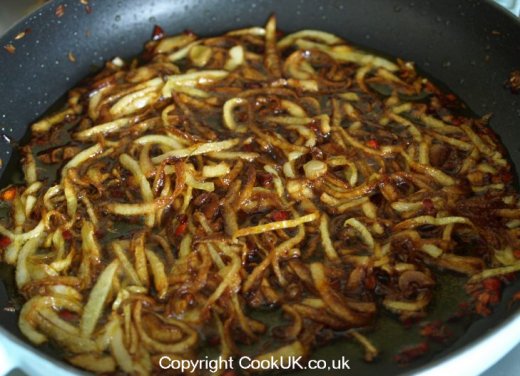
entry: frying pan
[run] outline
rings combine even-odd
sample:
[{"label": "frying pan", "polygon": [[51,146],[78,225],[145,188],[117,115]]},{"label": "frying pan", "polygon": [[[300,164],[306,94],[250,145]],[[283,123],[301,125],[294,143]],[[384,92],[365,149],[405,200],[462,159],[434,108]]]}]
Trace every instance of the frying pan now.
[{"label": "frying pan", "polygon": [[[69,89],[87,75],[100,68],[103,62],[115,56],[129,57],[140,52],[145,41],[149,40],[154,24],[161,25],[169,35],[190,29],[202,36],[221,33],[230,29],[263,24],[272,12],[277,13],[279,27],[287,32],[305,28],[322,29],[336,34],[354,43],[390,56],[396,56],[416,62],[418,69],[443,84],[456,94],[478,115],[493,113],[491,124],[507,148],[518,173],[520,164],[520,97],[512,94],[504,85],[510,73],[520,67],[520,23],[492,2],[475,0],[289,0],[281,1],[259,0],[250,1],[226,0],[144,0],[89,1],[90,11],[78,0],[63,0],[49,3],[11,29],[0,41],[0,47],[12,42],[17,50],[12,54],[0,48],[0,157],[3,161],[0,175],[12,175],[9,170],[16,170],[13,143],[22,140],[28,125],[44,113]],[[350,366],[355,374],[476,374],[508,352],[520,340],[520,312],[509,304],[512,294],[520,289],[520,280],[506,290],[501,304],[490,317],[462,327],[457,340],[435,351],[433,355],[404,369],[391,362],[391,355],[410,335],[401,328],[384,332],[383,359],[371,366],[364,363],[358,350],[348,344],[337,343],[319,352],[319,357],[333,359],[343,355],[351,359]],[[0,284],[0,340],[9,353],[0,352],[0,372],[18,366],[29,374],[67,374],[79,371],[57,360],[58,356],[52,349],[31,347],[17,329],[17,315],[11,308],[17,304],[17,298],[9,281],[10,277],[5,268],[0,270],[6,283]],[[442,306],[454,304],[452,291],[444,288]],[[31,31],[23,39],[15,40],[15,35],[27,29]],[[56,8],[63,5],[62,17],[57,17]],[[76,56],[75,63],[68,59],[69,52]]]}]

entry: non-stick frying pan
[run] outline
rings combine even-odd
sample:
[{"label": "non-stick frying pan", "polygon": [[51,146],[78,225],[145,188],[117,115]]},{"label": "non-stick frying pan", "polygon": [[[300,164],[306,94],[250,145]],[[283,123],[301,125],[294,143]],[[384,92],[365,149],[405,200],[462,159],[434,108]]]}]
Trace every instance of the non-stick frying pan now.
[{"label": "non-stick frying pan", "polygon": [[[520,23],[497,6],[487,1],[471,0],[253,0],[249,1],[229,0],[88,0],[63,0],[51,2],[10,30],[0,41],[0,47],[12,43],[17,50],[12,54],[0,48],[0,157],[4,161],[0,173],[17,166],[8,163],[13,154],[12,143],[22,140],[29,124],[40,116],[69,89],[85,76],[99,68],[104,61],[115,56],[129,57],[138,53],[149,38],[154,25],[159,24],[170,34],[189,29],[201,35],[217,34],[233,28],[263,24],[271,13],[277,13],[279,27],[286,31],[308,28],[322,29],[337,34],[354,43],[382,53],[414,61],[422,72],[442,83],[466,102],[469,108],[479,115],[493,113],[491,124],[507,148],[517,171],[520,164],[520,96],[512,94],[504,85],[512,71],[520,68]],[[518,280],[505,292],[502,303],[490,318],[480,320],[463,329],[464,333],[456,342],[436,351],[432,357],[407,369],[400,368],[390,361],[390,355],[374,365],[366,365],[352,347],[342,343],[330,346],[320,352],[320,356],[333,358],[343,354],[352,359],[350,365],[354,374],[393,374],[406,372],[476,374],[513,347],[520,340],[520,313],[509,307],[512,293],[520,289]],[[8,282],[0,286],[0,341],[17,349],[18,361],[27,372],[44,374],[77,370],[56,361],[58,356],[53,350],[33,348],[25,342],[17,328],[16,312],[10,310],[16,297]],[[401,346],[407,332],[400,329],[396,331],[388,330],[382,353],[390,354]],[[0,352],[0,363],[12,362],[14,356]],[[450,289],[443,292],[446,299],[437,304],[449,305]],[[31,31],[23,39],[15,40],[17,34],[27,29]],[[75,63],[68,58],[70,52],[76,56]],[[7,273],[2,268],[1,273],[8,279]],[[55,12],[61,4],[63,12]],[[60,366],[53,367],[49,360]]]}]

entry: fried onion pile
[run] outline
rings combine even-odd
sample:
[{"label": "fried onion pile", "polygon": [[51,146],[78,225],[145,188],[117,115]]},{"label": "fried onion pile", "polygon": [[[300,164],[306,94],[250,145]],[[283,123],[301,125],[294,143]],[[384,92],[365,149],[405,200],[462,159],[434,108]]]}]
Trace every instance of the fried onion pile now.
[{"label": "fried onion pile", "polygon": [[[520,270],[515,251],[520,245],[520,208],[505,153],[486,120],[460,115],[456,99],[417,74],[412,63],[388,60],[359,49],[324,31],[304,30],[280,38],[273,16],[264,27],[234,30],[218,37],[200,38],[190,32],[171,37],[155,36],[140,58],[128,62],[116,57],[101,72],[70,91],[64,109],[33,124],[31,142],[22,148],[25,183],[4,188],[0,197],[9,205],[10,217],[1,219],[1,261],[16,267],[16,286],[25,299],[18,323],[23,334],[36,345],[49,341],[63,349],[65,358],[76,366],[98,373],[117,372],[149,374],[158,370],[160,357],[196,359],[202,347],[217,347],[224,358],[241,355],[242,345],[263,344],[254,356],[258,358],[310,355],[324,330],[345,335],[365,347],[367,361],[376,357],[379,351],[362,332],[374,325],[380,312],[389,311],[401,320],[424,318],[435,297],[436,273],[447,270],[466,276],[469,286]],[[282,318],[283,325],[272,327],[254,314],[267,311]]]}]

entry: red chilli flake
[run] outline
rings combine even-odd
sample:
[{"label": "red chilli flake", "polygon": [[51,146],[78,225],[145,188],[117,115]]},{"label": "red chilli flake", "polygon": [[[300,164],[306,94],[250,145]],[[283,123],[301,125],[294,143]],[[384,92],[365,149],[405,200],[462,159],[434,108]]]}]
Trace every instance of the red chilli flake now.
[{"label": "red chilli flake", "polygon": [[238,375],[236,371],[234,370],[225,370],[223,374],[221,375],[224,376],[236,376]]},{"label": "red chilli flake", "polygon": [[501,178],[504,183],[510,183],[513,179],[513,175],[509,172],[505,172],[501,174]]},{"label": "red chilli flake", "polygon": [[454,94],[450,93],[446,95],[446,97],[448,100],[453,102],[457,100],[457,98]]},{"label": "red chilli flake", "polygon": [[454,116],[451,121],[452,123],[453,124],[459,126],[466,123],[467,121],[467,119],[463,117],[459,116]]},{"label": "red chilli flake", "polygon": [[63,230],[62,233],[62,237],[63,235],[64,240],[71,240],[73,237],[73,233],[72,235],[71,231],[67,230]]},{"label": "red chilli flake", "polygon": [[8,237],[4,236],[0,236],[0,248],[5,248],[9,246],[12,242],[12,240]]},{"label": "red chilli flake", "polygon": [[444,342],[452,336],[452,333],[442,321],[433,321],[423,326],[420,331],[421,335],[438,342]]},{"label": "red chilli flake", "polygon": [[254,150],[254,145],[251,143],[250,143],[243,145],[242,148],[243,151],[250,152]]},{"label": "red chilli flake", "polygon": [[78,315],[74,312],[65,309],[63,310],[62,310],[58,313],[59,317],[66,321],[74,321],[78,319]]},{"label": "red chilli flake", "polygon": [[187,228],[187,223],[182,223],[180,224],[179,224],[175,231],[175,235],[178,236],[180,236],[184,234]]},{"label": "red chilli flake", "polygon": [[434,209],[434,205],[432,200],[427,198],[422,201],[422,205],[423,205],[425,209],[429,210]]},{"label": "red chilli flake", "polygon": [[115,198],[121,198],[125,197],[125,193],[124,192],[121,188],[117,187],[115,188],[113,188],[110,192],[111,196]]},{"label": "red chilli flake", "polygon": [[436,214],[436,210],[434,204],[432,200],[428,198],[427,198],[423,200],[422,203],[425,213],[432,216]]},{"label": "red chilli flake", "polygon": [[60,18],[60,17],[64,16],[65,12],[65,8],[63,4],[61,4],[56,8],[55,13],[56,17]]},{"label": "red chilli flake", "polygon": [[258,173],[257,176],[257,178],[260,184],[264,187],[268,187],[272,186],[273,182],[273,177],[271,174],[267,173]]},{"label": "red chilli flake", "polygon": [[429,81],[428,80],[425,84],[424,82],[424,87],[425,91],[432,93],[438,93],[439,91],[435,85]]},{"label": "red chilli flake", "polygon": [[479,314],[483,316],[487,316],[491,314],[491,309],[490,305],[496,305],[500,300],[502,282],[497,277],[492,277],[486,279],[482,281],[482,289],[477,291],[474,295],[475,299],[475,311]]},{"label": "red chilli flake", "polygon": [[2,192],[0,196],[0,200],[7,201],[12,201],[16,198],[17,192],[15,187],[10,187]]},{"label": "red chilli flake", "polygon": [[481,302],[484,306],[485,305],[489,304],[490,299],[490,295],[488,292],[484,292],[479,294],[477,299],[480,304]]},{"label": "red chilli flake", "polygon": [[482,283],[486,290],[496,291],[500,290],[502,282],[497,278],[488,278],[482,281]]},{"label": "red chilli flake", "polygon": [[313,119],[308,125],[316,134],[318,134],[320,133],[320,129],[321,121],[317,119]]},{"label": "red chilli flake", "polygon": [[187,228],[187,223],[188,219],[187,215],[182,215],[178,217],[179,224],[177,227],[175,231],[175,236],[180,236],[184,234]]},{"label": "red chilli flake", "polygon": [[380,146],[377,140],[373,139],[372,139],[368,141],[367,142],[367,146],[373,149],[379,149]]},{"label": "red chilli flake", "polygon": [[374,290],[377,285],[377,281],[376,277],[372,274],[370,274],[370,275],[365,278],[364,277],[363,283],[365,288],[369,290]]},{"label": "red chilli flake", "polygon": [[272,218],[276,221],[283,221],[288,219],[290,214],[288,211],[284,210],[274,210],[276,211],[272,212]]},{"label": "red chilli flake", "polygon": [[520,259],[520,250],[516,250],[512,252],[514,253],[513,254],[515,257],[516,258]]},{"label": "red chilli flake", "polygon": [[427,342],[421,342],[420,344],[410,347],[406,348],[400,352],[394,357],[395,361],[402,364],[409,363],[425,354],[429,350],[429,346]]},{"label": "red chilli flake", "polygon": [[14,45],[9,43],[4,46],[4,48],[8,53],[13,54],[15,53],[16,49],[16,47]]},{"label": "red chilli flake", "polygon": [[457,321],[471,314],[472,312],[472,308],[469,302],[463,302],[459,303],[458,307],[454,314],[447,320],[451,322]]},{"label": "red chilli flake", "polygon": [[500,295],[497,293],[491,293],[489,299],[489,304],[491,304],[495,305],[499,303],[500,299]]},{"label": "red chilli flake", "polygon": [[101,229],[97,229],[94,233],[96,237],[97,238],[101,239],[102,238],[106,235],[106,231],[100,228]]},{"label": "red chilli flake", "polygon": [[164,38],[165,34],[164,30],[159,26],[155,24],[152,35],[152,40],[155,41],[159,40]]}]

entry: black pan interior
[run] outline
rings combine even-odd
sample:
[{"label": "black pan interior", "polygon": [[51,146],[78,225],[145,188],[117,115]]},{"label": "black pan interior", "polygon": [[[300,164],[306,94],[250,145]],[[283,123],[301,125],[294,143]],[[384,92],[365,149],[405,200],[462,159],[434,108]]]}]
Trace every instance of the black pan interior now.
[{"label": "black pan interior", "polygon": [[[12,144],[22,139],[29,124],[43,114],[69,89],[87,75],[99,69],[104,61],[115,56],[129,57],[140,52],[145,41],[149,40],[154,24],[161,25],[169,35],[189,29],[203,36],[221,33],[229,29],[263,24],[271,13],[277,13],[279,27],[287,32],[305,28],[321,29],[337,34],[354,43],[382,53],[414,61],[422,72],[442,83],[462,99],[478,115],[493,113],[491,124],[503,141],[518,172],[520,164],[520,96],[512,94],[504,85],[511,71],[520,68],[520,24],[512,16],[488,1],[470,0],[321,0],[248,1],[230,0],[149,0],[89,1],[90,11],[77,0],[51,2],[10,30],[0,41],[0,47],[12,42],[16,48],[14,55],[0,48],[0,157],[4,162],[0,172],[17,167],[8,161],[13,153]],[[437,351],[433,359],[441,359],[490,332],[516,313],[507,306],[513,291],[520,288],[520,283],[514,283],[504,295],[503,302],[492,317],[461,328],[465,333],[456,343]],[[355,347],[342,343],[319,352],[319,356],[335,359],[344,355],[351,358],[351,368],[361,374],[395,374],[410,370],[397,367],[390,359],[391,348],[384,349],[387,357],[375,365],[367,366],[361,359],[361,353]],[[13,304],[13,292],[0,283],[0,325],[15,337],[22,338],[17,328],[15,314],[5,309]],[[412,340],[412,336],[401,328],[390,332],[388,336],[404,336]],[[456,299],[457,291],[443,290],[447,302]],[[25,38],[15,41],[13,36],[28,28],[32,31]],[[64,15],[58,18],[54,12],[59,5],[64,5]],[[69,51],[76,55],[76,63],[68,59]],[[394,349],[399,341],[394,339]]]}]

